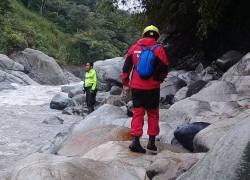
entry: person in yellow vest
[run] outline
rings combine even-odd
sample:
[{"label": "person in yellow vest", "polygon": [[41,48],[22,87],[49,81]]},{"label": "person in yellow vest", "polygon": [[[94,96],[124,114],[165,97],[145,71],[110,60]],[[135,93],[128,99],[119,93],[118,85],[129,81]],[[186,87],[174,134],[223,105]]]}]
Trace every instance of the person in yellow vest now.
[{"label": "person in yellow vest", "polygon": [[88,109],[89,113],[93,112],[94,110],[94,106],[96,101],[97,85],[97,77],[95,69],[93,69],[93,63],[87,62],[85,65],[85,76],[84,85],[84,89],[86,93],[86,102]]}]

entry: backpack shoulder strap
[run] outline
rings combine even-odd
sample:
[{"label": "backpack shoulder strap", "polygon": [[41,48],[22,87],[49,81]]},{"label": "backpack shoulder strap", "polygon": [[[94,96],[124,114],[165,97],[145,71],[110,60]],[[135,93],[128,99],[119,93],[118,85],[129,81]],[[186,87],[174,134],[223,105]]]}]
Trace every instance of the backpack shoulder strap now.
[{"label": "backpack shoulder strap", "polygon": [[156,44],[154,45],[150,48],[151,51],[155,51],[153,50],[159,46],[160,45]]},{"label": "backpack shoulder strap", "polygon": [[144,45],[141,46],[141,47],[143,51],[146,51],[147,49],[148,48]]}]

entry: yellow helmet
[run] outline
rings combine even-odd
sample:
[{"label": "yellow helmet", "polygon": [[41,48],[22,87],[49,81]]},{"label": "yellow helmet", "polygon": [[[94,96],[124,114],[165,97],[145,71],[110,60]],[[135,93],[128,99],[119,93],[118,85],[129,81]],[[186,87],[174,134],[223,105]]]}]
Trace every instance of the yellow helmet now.
[{"label": "yellow helmet", "polygon": [[155,32],[159,35],[160,35],[159,30],[156,26],[152,25],[148,26],[143,30],[143,36],[144,36],[146,32],[151,31]]}]

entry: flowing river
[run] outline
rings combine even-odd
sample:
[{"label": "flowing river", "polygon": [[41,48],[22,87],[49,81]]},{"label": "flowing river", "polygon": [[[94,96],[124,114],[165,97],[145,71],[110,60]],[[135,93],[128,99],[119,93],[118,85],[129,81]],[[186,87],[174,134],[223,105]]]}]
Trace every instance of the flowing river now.
[{"label": "flowing river", "polygon": [[[57,110],[53,110],[49,108],[49,103],[54,95],[60,92],[61,86],[43,86],[39,85],[33,86],[25,86],[15,85],[16,89],[14,90],[6,90],[0,91],[0,175],[9,170],[14,164],[18,160],[37,151],[41,151],[49,147],[55,136],[61,132],[68,132],[71,126],[83,119],[79,116],[71,116],[62,114],[62,112]],[[57,117],[63,120],[62,124],[57,122]],[[43,123],[44,120],[48,122],[53,122],[51,123]]]}]

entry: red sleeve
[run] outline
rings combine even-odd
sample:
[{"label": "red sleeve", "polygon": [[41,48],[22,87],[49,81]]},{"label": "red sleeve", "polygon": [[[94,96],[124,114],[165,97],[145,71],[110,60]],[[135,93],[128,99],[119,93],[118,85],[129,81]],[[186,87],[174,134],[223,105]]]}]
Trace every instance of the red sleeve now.
[{"label": "red sleeve", "polygon": [[122,72],[120,76],[122,81],[122,84],[125,86],[129,86],[129,76],[133,67],[133,60],[132,62],[133,50],[134,48],[133,47],[129,49],[125,57],[126,57],[122,70]]},{"label": "red sleeve", "polygon": [[168,65],[169,65],[169,59],[167,54],[165,50],[162,46],[159,46],[157,53],[157,55],[156,56],[161,60],[163,64]]}]

